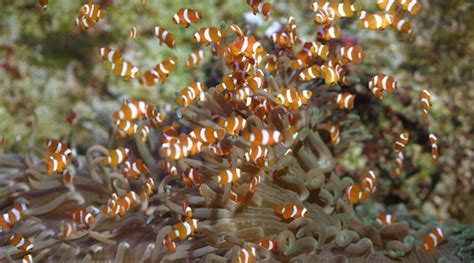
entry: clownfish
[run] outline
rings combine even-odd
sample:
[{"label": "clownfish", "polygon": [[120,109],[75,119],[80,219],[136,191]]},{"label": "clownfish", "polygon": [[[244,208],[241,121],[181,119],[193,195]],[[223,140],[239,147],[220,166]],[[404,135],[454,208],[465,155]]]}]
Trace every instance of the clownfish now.
[{"label": "clownfish", "polygon": [[286,220],[289,219],[296,219],[301,217],[305,217],[308,212],[306,208],[301,204],[299,204],[295,205],[291,203],[286,203],[288,204],[277,205],[274,210],[275,214],[281,217]]},{"label": "clownfish", "polygon": [[174,15],[172,20],[175,24],[180,25],[186,28],[190,26],[192,24],[198,23],[203,17],[203,16],[202,12],[194,10],[195,9],[185,8],[180,8],[176,14]]}]

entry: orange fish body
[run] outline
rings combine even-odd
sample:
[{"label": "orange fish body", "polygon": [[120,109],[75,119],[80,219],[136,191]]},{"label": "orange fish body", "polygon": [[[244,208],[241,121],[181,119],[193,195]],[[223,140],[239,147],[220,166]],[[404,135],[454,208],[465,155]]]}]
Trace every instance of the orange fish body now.
[{"label": "orange fish body", "polygon": [[278,241],[276,240],[272,240],[264,238],[259,241],[258,244],[259,245],[264,248],[275,253],[278,253]]},{"label": "orange fish body", "polygon": [[431,153],[433,162],[434,162],[438,159],[439,155],[438,145],[438,141],[437,137],[433,134],[430,134],[429,137],[430,142],[431,146]]},{"label": "orange fish body", "polygon": [[81,14],[88,17],[93,21],[96,22],[100,19],[105,17],[106,16],[106,12],[102,10],[101,11],[100,4],[94,3],[87,3],[89,4],[84,4],[80,9]]},{"label": "orange fish body", "polygon": [[398,222],[397,221],[396,217],[395,217],[390,214],[384,214],[386,215],[381,215],[377,217],[376,221],[380,224],[383,225],[387,225],[392,224],[396,222]]},{"label": "orange fish body", "polygon": [[140,200],[144,201],[144,200],[148,199],[148,197],[152,194],[156,187],[156,186],[152,178],[147,178],[144,189],[141,195],[140,196]]},{"label": "orange fish body", "polygon": [[256,261],[256,250],[254,246],[246,246],[248,247],[241,248],[237,255],[236,256],[233,261],[233,263],[252,263]]},{"label": "orange fish body", "polygon": [[78,27],[84,32],[89,28],[93,27],[95,24],[95,22],[88,16],[84,15],[80,15],[80,16],[76,18],[75,23],[77,27]]},{"label": "orange fish body", "polygon": [[345,109],[350,110],[352,109],[354,105],[355,95],[345,92],[337,95],[336,99],[336,103],[338,104],[340,109]]},{"label": "orange fish body", "polygon": [[68,238],[73,237],[77,235],[77,226],[76,222],[69,222],[63,224],[62,227],[59,238],[63,240]]},{"label": "orange fish body", "polygon": [[189,56],[186,62],[186,67],[191,68],[196,66],[201,62],[204,57],[204,51],[201,49],[200,49],[192,52]]},{"label": "orange fish body", "polygon": [[170,33],[169,31],[162,27],[158,26],[157,25],[154,29],[155,36],[159,39],[160,44],[161,46],[164,42],[169,48],[176,48],[176,43],[174,34]]},{"label": "orange fish body", "polygon": [[220,171],[218,175],[214,177],[214,179],[215,181],[223,186],[237,181],[241,176],[241,170],[238,168],[231,168],[233,169],[228,169]]},{"label": "orange fish body", "polygon": [[247,0],[248,5],[251,7],[254,15],[258,13],[262,14],[265,17],[269,15],[271,10],[271,4],[265,2],[265,0]]},{"label": "orange fish body", "polygon": [[376,189],[376,177],[373,171],[369,171],[365,173],[364,173],[361,178],[362,183],[361,186],[363,190],[369,193],[371,193],[375,191]]},{"label": "orange fish body", "polygon": [[22,251],[29,252],[34,249],[34,247],[32,243],[27,239],[25,239],[22,235],[16,234],[9,238],[9,241],[12,246],[15,246],[18,250]]},{"label": "orange fish body", "polygon": [[103,60],[110,62],[116,62],[122,59],[122,53],[119,51],[115,51],[107,47],[102,47],[101,49],[100,47],[99,53]]},{"label": "orange fish body", "polygon": [[299,204],[295,205],[291,203],[286,203],[288,204],[281,205],[277,205],[275,208],[275,214],[281,217],[286,220],[289,219],[296,219],[301,217],[305,217],[308,212],[306,208],[301,204]]},{"label": "orange fish body", "polygon": [[72,157],[72,152],[70,148],[65,144],[55,139],[47,139],[46,143],[48,150],[48,151],[50,154],[57,153],[66,156],[67,159],[71,159]]},{"label": "orange fish body", "polygon": [[364,202],[369,199],[368,198],[369,196],[367,192],[361,190],[360,186],[356,184],[349,186],[346,191],[347,197],[351,204],[357,204],[360,202]]},{"label": "orange fish body", "polygon": [[47,0],[40,0],[38,1],[43,11],[44,11],[46,10],[48,6],[48,2],[50,1]]},{"label": "orange fish body", "polygon": [[393,18],[392,15],[383,13],[368,13],[365,11],[361,11],[359,17],[360,21],[359,23],[359,27],[362,28],[370,30],[384,30],[391,22]]},{"label": "orange fish body", "polygon": [[114,75],[118,77],[122,77],[123,79],[127,81],[131,79],[139,78],[141,75],[140,70],[135,66],[131,63],[126,61],[120,60],[113,62],[109,62],[105,65],[109,70],[113,71]]},{"label": "orange fish body", "polygon": [[424,114],[425,119],[427,119],[429,114],[430,107],[432,106],[431,95],[431,94],[428,90],[424,89],[420,94],[419,96],[422,106],[423,116]]},{"label": "orange fish body", "polygon": [[141,159],[138,159],[138,160],[132,163],[126,161],[122,170],[122,174],[126,177],[130,176],[134,179],[138,180],[141,176],[142,175],[148,175],[150,172],[149,168],[145,165]]},{"label": "orange fish body", "polygon": [[178,238],[181,240],[185,240],[189,237],[194,235],[196,231],[197,227],[197,224],[198,220],[196,219],[188,218],[183,222],[179,223],[173,226],[173,231],[168,234],[170,238],[174,240],[174,239]]},{"label": "orange fish body", "polygon": [[430,253],[434,252],[435,248],[440,244],[441,244],[444,238],[444,234],[442,229],[438,227],[434,228],[431,233],[424,237],[424,241],[423,246],[425,251]]},{"label": "orange fish body", "polygon": [[178,10],[178,11],[173,17],[172,21],[176,24],[184,26],[185,28],[189,27],[189,25],[197,23],[203,18],[203,16],[202,12],[187,8],[182,8]]},{"label": "orange fish body", "polygon": [[199,31],[194,34],[194,38],[198,44],[206,45],[206,46],[212,43],[217,43],[221,42],[224,37],[226,36],[225,31],[219,29],[215,27],[204,27],[199,29]]},{"label": "orange fish body", "polygon": [[48,174],[52,175],[55,172],[62,173],[64,170],[67,164],[67,157],[64,155],[57,153],[53,153],[53,154],[49,156],[49,157],[46,161],[46,167]]},{"label": "orange fish body", "polygon": [[190,134],[190,136],[196,138],[196,139],[204,144],[212,144],[216,143],[221,140],[224,136],[226,132],[222,129],[216,129],[210,126],[206,127],[196,127]]},{"label": "orange fish body", "polygon": [[405,132],[399,135],[399,139],[394,143],[393,147],[395,152],[404,152],[409,139],[409,133],[407,132]]},{"label": "orange fish body", "polygon": [[264,129],[256,128],[249,133],[245,133],[243,137],[245,141],[258,145],[267,146],[271,146],[282,141],[283,141],[283,137],[282,133],[277,130],[269,129]]},{"label": "orange fish body", "polygon": [[128,159],[128,157],[130,150],[126,148],[122,147],[120,147],[116,149],[109,150],[108,154],[103,161],[104,164],[109,164],[115,167],[120,164],[124,162]]},{"label": "orange fish body", "polygon": [[25,203],[16,203],[12,208],[5,213],[0,216],[0,232],[8,232],[17,222],[21,221],[24,217],[24,213],[27,209],[27,207]]},{"label": "orange fish body", "polygon": [[200,185],[202,182],[201,173],[198,172],[200,171],[194,168],[188,168],[182,173],[183,183],[189,186],[194,185]]},{"label": "orange fish body", "polygon": [[182,106],[186,108],[190,106],[195,100],[204,101],[207,90],[207,88],[203,83],[199,82],[193,82],[187,87],[182,90],[181,89],[181,93],[177,98],[177,103]]},{"label": "orange fish body", "polygon": [[343,46],[345,47],[341,47],[340,52],[341,57],[342,57],[349,62],[353,62],[357,64],[360,64],[366,57],[366,53],[361,50],[363,49],[359,46]]},{"label": "orange fish body", "polygon": [[416,0],[401,0],[399,1],[402,6],[403,9],[408,11],[412,15],[416,15],[421,8],[422,8],[422,4]]},{"label": "orange fish body", "polygon": [[84,225],[85,228],[87,228],[96,221],[94,216],[85,209],[87,208],[81,208],[83,209],[77,209],[71,212],[72,211],[70,211],[66,213],[68,217],[70,217],[75,223],[79,224]]}]

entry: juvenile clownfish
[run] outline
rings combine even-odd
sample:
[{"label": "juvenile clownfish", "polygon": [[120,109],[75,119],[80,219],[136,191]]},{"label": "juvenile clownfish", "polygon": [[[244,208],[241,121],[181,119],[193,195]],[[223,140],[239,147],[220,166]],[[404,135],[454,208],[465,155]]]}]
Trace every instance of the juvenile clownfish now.
[{"label": "juvenile clownfish", "polygon": [[223,186],[227,184],[232,183],[238,180],[241,176],[241,170],[238,168],[231,168],[233,169],[228,169],[220,171],[218,175],[214,177],[214,181],[215,181],[218,183]]},{"label": "juvenile clownfish", "polygon": [[442,229],[438,227],[435,227],[429,234],[424,237],[424,240],[423,247],[425,251],[430,253],[434,252],[435,248],[440,244],[441,244],[444,238],[444,234]]},{"label": "juvenile clownfish", "polygon": [[105,164],[109,164],[114,167],[115,167],[124,162],[128,159],[128,157],[130,150],[126,148],[122,147],[118,147],[120,148],[109,150],[107,156],[104,158],[103,163]]},{"label": "juvenile clownfish", "polygon": [[204,45],[208,45],[212,43],[220,43],[226,35],[225,31],[219,29],[215,27],[203,27],[199,29],[199,31],[194,34],[194,38],[197,43]]},{"label": "juvenile clownfish", "polygon": [[164,42],[169,48],[176,48],[175,36],[167,30],[165,28],[158,26],[157,25],[154,29],[155,36],[159,39],[159,42],[161,46]]},{"label": "juvenile clownfish", "polygon": [[251,263],[255,262],[256,256],[256,250],[254,246],[247,246],[245,247],[240,249],[240,250],[235,258],[234,257],[233,263]]},{"label": "juvenile clownfish", "polygon": [[301,204],[299,204],[295,205],[291,203],[286,203],[288,204],[277,205],[275,208],[275,214],[281,217],[286,220],[289,219],[296,219],[301,217],[305,217],[308,212],[306,208]]},{"label": "juvenile clownfish", "polygon": [[204,56],[204,51],[201,49],[193,51],[189,56],[186,62],[186,67],[191,68],[195,67],[196,66],[203,60]]},{"label": "juvenile clownfish", "polygon": [[270,14],[271,8],[272,7],[271,4],[265,2],[265,0],[247,0],[247,4],[251,7],[254,15],[258,13],[262,14],[265,18],[266,17]]},{"label": "juvenile clownfish", "polygon": [[203,16],[202,12],[194,10],[195,9],[185,8],[180,8],[176,14],[173,17],[172,21],[176,24],[180,25],[186,28],[190,26],[191,24],[195,24],[199,22],[203,17]]},{"label": "juvenile clownfish", "polygon": [[393,146],[395,152],[399,153],[399,152],[403,153],[405,150],[406,146],[408,143],[409,137],[409,133],[407,132],[405,132],[400,134],[398,139],[396,141]]},{"label": "juvenile clownfish", "polygon": [[16,234],[9,238],[9,241],[12,246],[15,246],[18,250],[22,251],[29,252],[34,249],[34,247],[32,243],[27,239],[25,239],[22,235]]}]

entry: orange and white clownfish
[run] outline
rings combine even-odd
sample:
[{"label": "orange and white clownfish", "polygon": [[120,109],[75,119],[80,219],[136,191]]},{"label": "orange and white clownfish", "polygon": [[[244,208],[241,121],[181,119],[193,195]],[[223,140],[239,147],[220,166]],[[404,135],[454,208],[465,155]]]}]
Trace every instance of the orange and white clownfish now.
[{"label": "orange and white clownfish", "polygon": [[173,48],[176,48],[176,43],[174,34],[170,33],[169,31],[162,27],[158,26],[157,25],[154,29],[154,30],[155,35],[158,39],[161,46],[164,42],[169,48],[175,49]]},{"label": "orange and white clownfish", "polygon": [[429,138],[431,146],[431,154],[433,162],[437,161],[437,160],[439,156],[438,144],[438,140],[436,136],[434,134],[430,133],[429,136]]},{"label": "orange and white clownfish", "polygon": [[138,180],[141,176],[142,175],[148,175],[150,172],[149,168],[146,165],[141,159],[138,159],[138,160],[132,163],[128,161],[124,162],[124,166],[122,170],[122,174],[126,177],[131,177],[134,179]]},{"label": "orange and white clownfish", "polygon": [[74,222],[66,222],[62,224],[61,229],[59,236],[60,239],[62,240],[77,236],[77,226],[76,222],[72,221]]},{"label": "orange and white clownfish", "polygon": [[355,184],[350,186],[349,186],[346,191],[346,194],[350,203],[353,204],[357,204],[360,202],[365,202],[369,197],[369,193],[362,190],[359,185]]},{"label": "orange and white clownfish", "polygon": [[65,144],[58,140],[54,139],[47,139],[46,143],[48,150],[48,151],[50,154],[57,153],[64,155],[68,159],[72,158],[72,154],[73,154],[70,148]]},{"label": "orange and white clownfish", "polygon": [[103,161],[104,164],[109,164],[115,167],[120,164],[121,164],[127,160],[130,150],[126,148],[122,147],[118,147],[120,148],[109,150],[107,156],[106,155]]},{"label": "orange and white clownfish", "polygon": [[142,119],[147,113],[147,105],[148,104],[143,101],[137,100],[124,100],[120,109],[118,112],[114,112],[113,116],[115,121],[120,120],[122,120],[133,121]]},{"label": "orange and white clownfish", "polygon": [[301,217],[305,217],[308,212],[306,208],[301,204],[297,204],[295,205],[291,203],[289,203],[285,204],[277,205],[274,210],[275,214],[281,217],[286,220],[289,219],[296,219]]},{"label": "orange and white clownfish", "polygon": [[88,16],[84,15],[80,15],[80,16],[76,18],[75,23],[77,27],[78,27],[84,32],[89,28],[93,27],[95,24],[95,22]]},{"label": "orange and white clownfish", "polygon": [[202,178],[200,173],[198,169],[194,168],[187,168],[182,174],[182,179],[185,184],[189,186],[196,185],[200,185],[202,182]]},{"label": "orange and white clownfish", "polygon": [[129,37],[134,40],[135,38],[136,40],[137,34],[138,34],[137,29],[135,25],[132,25],[129,33]]},{"label": "orange and white clownfish", "polygon": [[21,263],[33,263],[33,258],[31,254],[26,254],[28,255],[25,255],[22,259]]},{"label": "orange and white clownfish", "polygon": [[[251,263],[255,262],[256,258],[256,250],[254,246],[247,246],[245,247],[240,249],[238,253],[235,258],[234,257],[233,263]],[[257,1],[259,0],[255,0],[253,1]]]},{"label": "orange and white clownfish", "polygon": [[232,169],[228,169],[220,171],[218,175],[214,177],[214,181],[215,181],[221,185],[223,186],[227,184],[232,183],[238,180],[241,176],[241,170],[238,168],[230,168]]},{"label": "orange and white clownfish", "polygon": [[96,22],[100,19],[104,18],[106,16],[106,12],[103,10],[101,10],[101,8],[100,4],[94,3],[87,3],[89,4],[84,4],[80,9],[81,14],[88,17],[93,21]]},{"label": "orange and white clownfish", "polygon": [[366,54],[362,49],[361,47],[356,45],[357,46],[344,46],[340,48],[340,53],[341,57],[349,62],[353,62],[357,64],[360,64],[366,58]]},{"label": "orange and white clownfish", "polygon": [[336,99],[336,103],[338,104],[340,109],[346,109],[350,110],[352,109],[354,105],[355,95],[351,94],[347,92],[345,92],[337,95]]},{"label": "orange and white clownfish", "polygon": [[361,187],[362,189],[367,192],[370,193],[374,192],[376,189],[376,184],[377,182],[376,177],[374,172],[370,170],[370,171],[364,173],[361,177],[361,182],[362,180]]},{"label": "orange and white clownfish", "polygon": [[189,56],[186,62],[186,67],[191,68],[195,67],[196,66],[203,60],[204,56],[204,51],[201,49],[193,51]]},{"label": "orange and white clownfish", "polygon": [[55,172],[62,173],[64,170],[67,164],[67,158],[66,156],[59,153],[53,153],[47,158],[46,163],[46,167],[48,174],[52,175]]},{"label": "orange and white clownfish", "polygon": [[153,70],[150,71],[151,76],[156,79],[161,81],[159,82],[164,83],[169,76],[175,69],[177,61],[177,56],[173,56],[171,59],[167,59],[156,65]]},{"label": "orange and white clownfish", "polygon": [[187,8],[180,8],[176,14],[174,15],[172,20],[175,24],[180,25],[186,28],[190,26],[191,24],[195,24],[199,22],[203,17],[203,15],[201,11],[197,11],[193,9]]},{"label": "orange and white clownfish", "polygon": [[89,212],[88,212],[86,208],[80,208],[82,209],[78,209],[71,211],[66,212],[66,215],[78,224],[82,225],[86,228],[87,228],[92,224],[95,222],[95,216]]},{"label": "orange and white clownfish", "polygon": [[364,29],[373,30],[384,30],[391,23],[393,18],[392,15],[381,12],[377,13],[368,13],[365,11],[361,11],[359,17],[360,22],[359,23],[359,27]]},{"label": "orange and white clownfish", "polygon": [[392,15],[396,13],[400,7],[399,1],[397,0],[377,0],[377,4],[381,10],[382,10]]},{"label": "orange and white clownfish", "polygon": [[262,238],[258,243],[258,245],[266,249],[275,253],[278,253],[278,242],[277,240],[273,240],[266,238]]},{"label": "orange and white clownfish", "polygon": [[196,231],[197,227],[198,220],[197,219],[187,218],[185,221],[174,225],[172,231],[167,235],[171,238],[169,239],[176,240],[174,239],[178,238],[181,240],[185,240],[189,237],[194,235]]},{"label": "orange and white clownfish", "polygon": [[139,78],[141,75],[141,73],[139,69],[131,63],[123,60],[117,60],[119,61],[112,62],[108,62],[106,65],[107,69],[113,71],[114,75],[118,77],[122,77],[123,79],[127,81],[131,79]]},{"label": "orange and white clownfish", "polygon": [[245,119],[240,115],[232,115],[228,117],[230,118],[224,119],[220,119],[218,122],[219,126],[220,126],[225,129],[225,131],[229,134],[233,136],[238,136],[240,133],[245,127],[246,123],[246,119]]},{"label": "orange and white clownfish", "polygon": [[193,36],[196,42],[203,45],[208,45],[212,43],[220,43],[226,35],[225,31],[219,29],[215,27],[202,27]]},{"label": "orange and white clownfish", "polygon": [[22,251],[29,252],[34,249],[34,247],[32,243],[27,239],[25,239],[22,235],[18,234],[14,234],[16,235],[12,235],[9,239],[9,241],[11,245],[16,247],[18,250]]},{"label": "orange and white clownfish", "polygon": [[222,140],[225,135],[225,130],[223,129],[218,128],[216,129],[210,126],[206,127],[196,127],[189,135],[194,138],[196,138],[196,139],[204,144],[212,144],[216,143],[221,140]]},{"label": "orange and white clownfish", "polygon": [[144,189],[141,195],[140,196],[140,200],[144,201],[144,200],[148,199],[148,197],[152,194],[156,187],[154,180],[151,178],[147,178]]},{"label": "orange and white clownfish", "polygon": [[409,137],[409,133],[407,132],[405,132],[400,134],[398,139],[396,141],[393,146],[394,151],[398,153],[399,152],[404,152],[407,144],[408,144]]},{"label": "orange and white clownfish", "polygon": [[391,215],[392,214],[386,214],[382,215],[379,215],[375,221],[382,225],[387,225],[392,224],[398,221],[396,217]]},{"label": "orange and white clownfish", "polygon": [[416,15],[421,8],[422,8],[422,4],[417,0],[399,0],[400,4],[401,4],[403,9],[408,11],[412,15]]},{"label": "orange and white clownfish", "polygon": [[434,252],[435,248],[440,244],[441,244],[444,238],[444,234],[442,229],[438,227],[435,227],[429,234],[424,237],[423,241],[423,246],[425,251],[430,253]]},{"label": "orange and white clownfish", "polygon": [[103,47],[99,49],[99,53],[102,59],[109,62],[114,62],[118,61],[122,59],[122,52],[118,51],[116,51],[108,47]]},{"label": "orange and white clownfish", "polygon": [[181,90],[181,94],[177,96],[177,98],[176,102],[186,108],[190,106],[195,100],[204,101],[206,97],[207,88],[203,83],[199,82],[194,82],[185,88]]},{"label": "orange and white clownfish", "polygon": [[250,132],[245,133],[243,136],[244,140],[255,145],[270,146],[271,146],[282,141],[283,141],[283,135],[280,131],[268,128],[269,129],[265,129],[258,128],[254,129]]},{"label": "orange and white clownfish", "polygon": [[49,0],[40,0],[38,1],[42,9],[42,11],[45,11],[47,9]]},{"label": "orange and white clownfish", "polygon": [[262,14],[265,17],[269,15],[272,7],[270,3],[266,3],[265,0],[247,0],[247,4],[252,8],[252,11],[254,15],[258,13]]},{"label": "orange and white clownfish", "polygon": [[431,97],[431,93],[427,90],[425,89],[420,93],[419,97],[420,101],[421,101],[423,114],[426,120],[428,117],[430,108],[432,105]]},{"label": "orange and white clownfish", "polygon": [[27,209],[27,205],[24,203],[15,203],[12,208],[1,215],[0,220],[0,233],[3,232],[7,232],[17,223],[22,220],[25,216],[25,212]]}]

